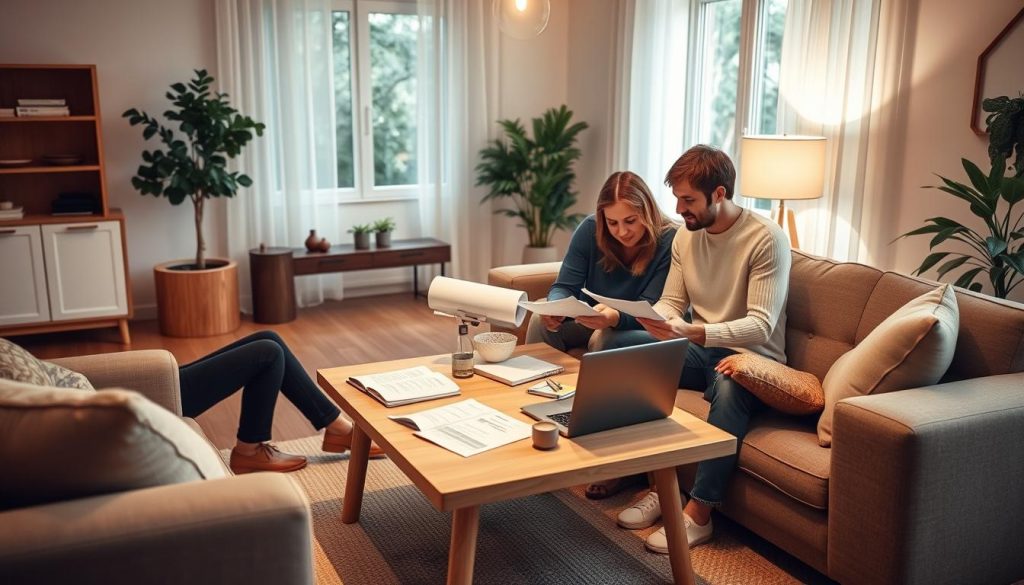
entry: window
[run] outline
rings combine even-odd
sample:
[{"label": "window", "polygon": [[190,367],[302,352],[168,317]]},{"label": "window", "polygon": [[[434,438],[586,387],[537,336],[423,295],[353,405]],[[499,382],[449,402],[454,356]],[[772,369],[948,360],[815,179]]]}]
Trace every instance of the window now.
[{"label": "window", "polygon": [[696,37],[697,49],[694,56],[696,110],[697,116],[693,127],[696,133],[694,142],[713,145],[732,154],[734,141],[740,48],[740,23],[742,4],[740,0],[701,0],[699,4]]},{"label": "window", "polygon": [[337,188],[350,200],[416,196],[417,175],[416,146],[417,142],[416,79],[418,20],[413,3],[364,0],[349,1],[335,0],[333,15],[333,88],[337,169]]}]

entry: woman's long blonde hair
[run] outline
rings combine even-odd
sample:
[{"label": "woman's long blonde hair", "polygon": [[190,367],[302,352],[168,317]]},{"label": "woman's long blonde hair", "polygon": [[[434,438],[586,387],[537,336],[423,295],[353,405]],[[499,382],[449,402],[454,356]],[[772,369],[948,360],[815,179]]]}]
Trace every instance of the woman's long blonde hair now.
[{"label": "woman's long blonde hair", "polygon": [[[605,182],[598,196],[596,208],[596,246],[603,254],[599,264],[607,273],[618,267],[626,268],[634,275],[639,275],[644,272],[655,255],[661,235],[676,225],[658,207],[646,183],[637,174],[627,171],[613,173]],[[608,231],[604,210],[619,201],[625,202],[636,210],[645,229],[645,233],[637,245],[639,252],[628,267],[625,258],[625,247]]]}]

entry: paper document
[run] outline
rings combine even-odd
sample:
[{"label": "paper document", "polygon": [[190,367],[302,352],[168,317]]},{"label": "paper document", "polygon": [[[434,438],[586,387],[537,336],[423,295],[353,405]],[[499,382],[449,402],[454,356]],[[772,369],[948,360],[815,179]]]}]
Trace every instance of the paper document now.
[{"label": "paper document", "polygon": [[530,437],[532,432],[530,425],[485,405],[473,399],[468,399],[459,402],[407,415],[393,415],[388,418],[417,430],[414,434],[462,456],[467,457],[501,446]]},{"label": "paper document", "polygon": [[568,297],[552,301],[520,301],[518,305],[539,315],[554,316],[560,316],[573,318],[581,316],[599,316],[600,312],[584,302],[573,297]]},{"label": "paper document", "polygon": [[439,276],[433,279],[428,291],[428,306],[433,310],[455,315],[479,318],[492,324],[511,328],[518,327],[525,317],[526,311],[518,305],[519,301],[527,299],[526,292]]},{"label": "paper document", "polygon": [[373,374],[354,376],[348,379],[348,383],[368,394],[386,406],[391,407],[460,394],[460,387],[445,375],[422,366],[414,367]]},{"label": "paper document", "polygon": [[631,301],[602,296],[583,288],[583,292],[599,302],[618,311],[637,317],[645,318],[658,321],[665,321],[666,319],[655,311],[650,303],[643,300]]}]

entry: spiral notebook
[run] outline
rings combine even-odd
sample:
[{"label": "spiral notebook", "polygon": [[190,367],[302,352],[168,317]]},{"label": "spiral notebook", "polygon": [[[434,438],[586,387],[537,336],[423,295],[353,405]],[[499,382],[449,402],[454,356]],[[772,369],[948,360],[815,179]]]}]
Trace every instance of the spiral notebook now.
[{"label": "spiral notebook", "polygon": [[514,386],[559,373],[565,369],[561,366],[526,355],[520,355],[508,359],[502,362],[494,363],[484,363],[475,365],[473,369],[476,373],[511,386]]}]

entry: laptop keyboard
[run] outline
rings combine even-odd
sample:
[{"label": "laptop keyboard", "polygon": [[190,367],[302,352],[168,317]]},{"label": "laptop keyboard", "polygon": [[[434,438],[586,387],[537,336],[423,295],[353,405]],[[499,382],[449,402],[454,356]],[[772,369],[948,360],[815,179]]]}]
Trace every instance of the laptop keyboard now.
[{"label": "laptop keyboard", "polygon": [[549,414],[548,417],[564,427],[568,428],[571,414],[571,411],[568,412]]}]

